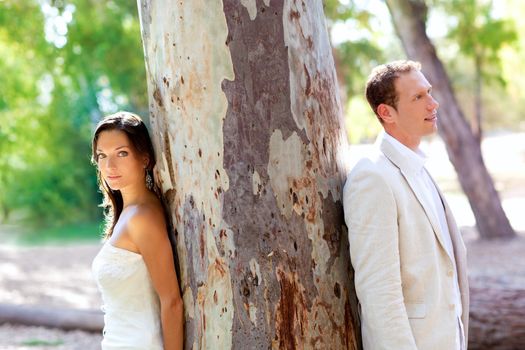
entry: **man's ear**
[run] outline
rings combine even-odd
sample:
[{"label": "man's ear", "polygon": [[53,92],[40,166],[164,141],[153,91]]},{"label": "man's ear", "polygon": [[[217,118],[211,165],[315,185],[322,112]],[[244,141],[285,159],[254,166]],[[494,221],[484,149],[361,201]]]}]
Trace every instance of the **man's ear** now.
[{"label": "man's ear", "polygon": [[393,107],[386,104],[380,104],[377,108],[377,113],[379,117],[385,123],[392,123],[394,120],[395,113],[395,109]]}]

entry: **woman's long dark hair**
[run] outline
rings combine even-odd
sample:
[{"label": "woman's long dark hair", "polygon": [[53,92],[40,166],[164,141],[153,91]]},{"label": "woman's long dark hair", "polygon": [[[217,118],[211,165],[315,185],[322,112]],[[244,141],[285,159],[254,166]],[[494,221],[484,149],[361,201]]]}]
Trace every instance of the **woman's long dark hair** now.
[{"label": "woman's long dark hair", "polygon": [[123,209],[123,199],[120,191],[111,189],[102,177],[97,165],[97,155],[96,151],[98,139],[101,132],[105,131],[118,130],[125,132],[129,140],[139,154],[148,156],[149,162],[145,168],[153,180],[153,169],[155,165],[155,158],[153,146],[146,126],[140,117],[132,113],[124,111],[121,111],[106,117],[99,122],[95,129],[92,141],[92,154],[91,161],[97,168],[97,176],[100,189],[103,195],[103,202],[101,205],[104,209],[105,222],[104,237],[106,239],[110,237]]}]

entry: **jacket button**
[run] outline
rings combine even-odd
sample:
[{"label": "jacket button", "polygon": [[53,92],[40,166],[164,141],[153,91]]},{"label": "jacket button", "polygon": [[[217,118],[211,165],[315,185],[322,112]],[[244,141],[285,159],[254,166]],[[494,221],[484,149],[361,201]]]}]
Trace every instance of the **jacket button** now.
[{"label": "jacket button", "polygon": [[453,271],[452,270],[448,270],[447,275],[447,276],[452,277],[453,275]]}]

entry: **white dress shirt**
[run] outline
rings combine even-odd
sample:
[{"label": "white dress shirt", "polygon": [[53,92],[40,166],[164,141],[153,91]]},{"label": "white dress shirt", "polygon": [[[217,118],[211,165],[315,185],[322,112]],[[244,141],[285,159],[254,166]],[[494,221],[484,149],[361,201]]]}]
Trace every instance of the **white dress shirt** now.
[{"label": "white dress shirt", "polygon": [[410,168],[414,173],[418,174],[417,181],[420,181],[420,187],[426,189],[424,194],[432,205],[435,216],[438,218],[446,253],[450,256],[454,266],[453,276],[455,293],[454,301],[458,322],[456,337],[456,349],[461,350],[465,349],[465,343],[463,335],[463,327],[461,319],[462,311],[462,306],[459,285],[457,275],[457,271],[452,243],[446,218],[444,206],[435,184],[425,167],[427,156],[418,148],[417,152],[412,150],[384,131],[382,137],[389,142],[400,153],[408,160]]}]

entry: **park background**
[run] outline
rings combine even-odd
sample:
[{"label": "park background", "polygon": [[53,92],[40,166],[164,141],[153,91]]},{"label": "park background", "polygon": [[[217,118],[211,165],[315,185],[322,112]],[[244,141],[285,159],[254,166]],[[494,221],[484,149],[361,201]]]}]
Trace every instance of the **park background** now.
[{"label": "park background", "polygon": [[[145,69],[136,3],[128,1],[92,1],[0,0],[0,303],[35,305],[41,304],[75,308],[98,308],[100,300],[90,274],[90,263],[100,244],[102,214],[94,169],[90,162],[90,140],[94,125],[105,115],[121,110],[129,110],[147,118],[149,113]],[[485,162],[499,192],[506,213],[518,237],[511,240],[480,240],[476,232],[474,218],[439,135],[429,138],[422,146],[429,156],[428,168],[444,191],[458,220],[470,251],[471,278],[488,273],[499,283],[525,286],[525,262],[523,256],[525,224],[525,108],[525,21],[520,17],[525,11],[525,3],[517,0],[495,1],[473,0],[428,0],[427,32],[434,44],[452,82],[457,99],[469,121],[474,121],[479,106],[482,113],[482,148]],[[352,162],[368,150],[380,129],[363,96],[363,88],[368,74],[375,65],[406,56],[393,28],[387,6],[381,1],[332,1],[325,1],[325,13],[332,43],[349,141],[348,161]],[[77,331],[69,332],[39,328],[4,325],[0,327],[0,347],[13,348],[97,348],[100,336]]]}]

